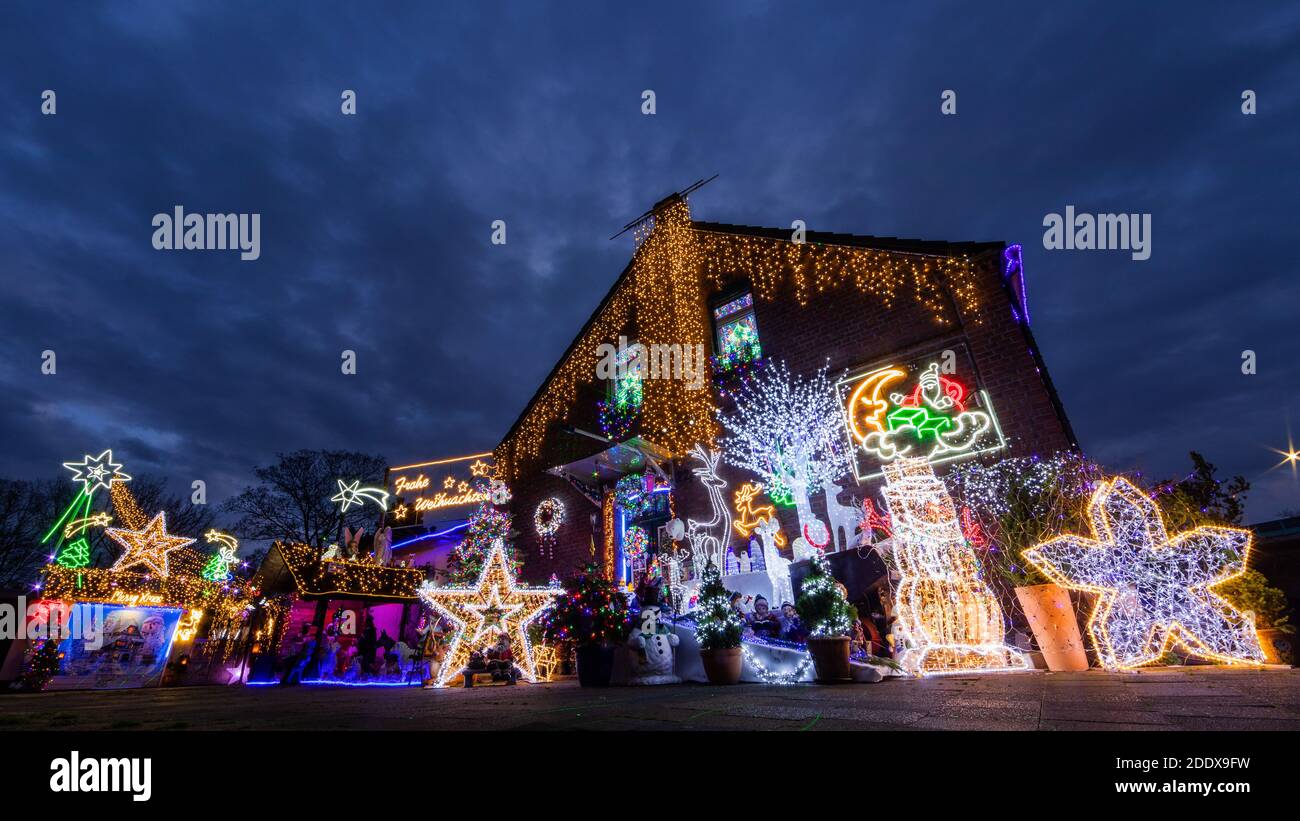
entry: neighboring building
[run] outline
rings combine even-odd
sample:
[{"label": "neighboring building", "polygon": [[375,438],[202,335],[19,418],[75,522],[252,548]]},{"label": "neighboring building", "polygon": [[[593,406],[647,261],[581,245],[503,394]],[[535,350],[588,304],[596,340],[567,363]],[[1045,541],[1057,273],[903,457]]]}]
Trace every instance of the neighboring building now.
[{"label": "neighboring building", "polygon": [[[1269,583],[1283,591],[1293,609],[1300,604],[1300,515],[1252,525],[1255,536],[1255,543],[1252,551],[1250,565],[1268,579]],[[1297,618],[1292,615],[1293,624]]]},{"label": "neighboring building", "polygon": [[[646,559],[629,560],[626,532],[635,523],[650,536],[649,555],[670,548],[666,525],[672,518],[709,520],[712,510],[707,490],[694,475],[690,448],[719,434],[716,412],[737,380],[762,363],[783,360],[795,374],[809,374],[827,364],[843,408],[875,396],[892,413],[924,413],[914,406],[922,376],[982,416],[977,437],[933,456],[933,462],[1046,453],[1077,446],[1030,329],[1018,246],[995,242],[952,243],[811,232],[796,243],[790,231],[692,221],[685,199],[676,194],[658,204],[640,232],[633,258],[495,450],[496,464],[514,493],[511,505],[526,579],[536,583],[594,560],[628,581]],[[603,379],[597,371],[621,336],[627,341],[622,360],[648,355],[658,365],[671,364],[665,351],[678,350],[685,377],[693,376],[694,348],[710,359],[703,387],[694,390],[687,379]],[[822,520],[854,527],[862,498],[877,489],[881,460],[856,447],[855,469],[840,480],[834,511],[827,511],[821,492],[813,496],[813,509]],[[613,487],[621,477],[644,472],[657,478],[644,484],[651,503],[638,517],[626,516],[613,501]],[[565,513],[553,536],[543,537],[533,523],[540,504],[551,498]],[[728,485],[721,493],[729,507],[739,486],[757,478],[725,465],[718,472]],[[785,533],[794,534],[794,510],[777,507]],[[844,436],[861,438],[852,411],[845,416]],[[732,530],[730,547],[744,551],[749,539]],[[837,548],[855,538],[841,529]]]}]

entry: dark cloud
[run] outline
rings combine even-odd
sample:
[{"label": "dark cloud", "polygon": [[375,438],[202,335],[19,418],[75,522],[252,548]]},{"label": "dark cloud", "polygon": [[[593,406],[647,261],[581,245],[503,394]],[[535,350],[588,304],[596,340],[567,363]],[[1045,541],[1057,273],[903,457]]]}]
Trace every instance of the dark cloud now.
[{"label": "dark cloud", "polygon": [[[10,11],[0,39],[0,321],[0,420],[6,444],[0,475],[52,475],[62,460],[112,445],[133,469],[172,476],[179,487],[204,477],[216,502],[249,481],[251,467],[297,447],[352,447],[405,461],[492,447],[626,262],[631,240],[605,238],[664,194],[716,171],[722,176],[693,201],[700,219],[916,237],[1023,241],[1036,334],[1084,446],[1116,468],[1169,476],[1184,470],[1189,448],[1257,481],[1252,519],[1300,505],[1296,481],[1268,448],[1284,446],[1300,375],[1294,331],[1300,115],[1300,13],[1288,8],[1252,14],[1207,3],[1160,10],[1081,4],[1047,10],[1029,3],[971,12],[962,4],[865,10],[858,4],[663,4],[637,9],[561,3],[483,10],[444,4],[301,11],[264,4],[126,4]],[[150,217],[179,204],[189,210],[262,213],[262,258],[152,250]],[[1153,257],[1042,250],[1042,217],[1065,208],[1153,214]],[[358,91],[358,117],[339,115],[341,89]],[[58,116],[39,116],[41,89],[58,91]],[[940,91],[958,91],[958,116],[938,115]],[[1241,89],[1259,92],[1259,115],[1239,114]],[[491,220],[508,221],[509,245],[489,245]],[[58,377],[38,374],[43,349],[59,353]],[[338,373],[343,349],[359,353],[358,377]],[[1240,375],[1241,350],[1258,352],[1259,375]],[[641,90],[656,90],[658,115],[640,116]]]}]

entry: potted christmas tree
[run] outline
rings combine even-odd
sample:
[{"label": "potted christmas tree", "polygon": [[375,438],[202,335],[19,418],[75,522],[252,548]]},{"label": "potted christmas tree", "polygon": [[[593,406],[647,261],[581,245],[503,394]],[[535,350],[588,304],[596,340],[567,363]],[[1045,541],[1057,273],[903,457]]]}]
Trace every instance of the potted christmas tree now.
[{"label": "potted christmas tree", "polygon": [[565,594],[559,597],[544,622],[544,637],[550,643],[573,643],[576,647],[579,682],[581,686],[598,687],[608,686],[612,675],[615,649],[625,641],[631,626],[626,599],[617,586],[603,575],[597,565],[590,564],[577,576],[566,581]]},{"label": "potted christmas tree", "polygon": [[843,591],[831,574],[826,557],[819,552],[812,560],[809,574],[802,582],[797,608],[803,623],[809,627],[808,650],[813,661],[816,681],[820,683],[838,683],[852,680],[849,666],[850,640],[848,636],[857,617],[856,609],[847,602]]},{"label": "potted christmas tree", "polygon": [[741,617],[731,606],[729,593],[722,583],[718,568],[711,561],[705,569],[699,594],[699,603],[696,612],[696,635],[701,651],[701,656],[708,680],[713,684],[738,684],[741,675],[742,659],[740,646],[744,623]]}]

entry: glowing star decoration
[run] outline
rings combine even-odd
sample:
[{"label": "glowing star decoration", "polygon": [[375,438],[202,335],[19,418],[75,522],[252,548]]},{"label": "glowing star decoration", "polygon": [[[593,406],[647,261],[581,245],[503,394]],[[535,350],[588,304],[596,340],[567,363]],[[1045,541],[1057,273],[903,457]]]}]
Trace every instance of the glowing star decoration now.
[{"label": "glowing star decoration", "polygon": [[382,510],[387,510],[389,493],[382,488],[366,487],[359,487],[359,480],[354,481],[349,485],[339,478],[338,482],[339,493],[331,497],[331,501],[341,502],[340,512],[346,512],[353,505],[362,506],[366,500],[374,501]]},{"label": "glowing star decoration", "polygon": [[100,488],[109,489],[113,483],[129,481],[131,477],[121,472],[122,464],[112,462],[112,452],[109,448],[96,457],[86,454],[81,462],[63,463],[63,466],[74,473],[73,481],[83,483],[83,493],[90,495]]},{"label": "glowing star decoration", "polygon": [[970,392],[961,382],[941,373],[938,362],[932,362],[918,373],[910,390],[887,392],[888,387],[905,385],[908,369],[893,365],[844,379],[836,384],[843,406],[843,429],[855,453],[851,463],[858,482],[879,477],[882,465],[899,458],[923,458],[932,465],[1004,448],[1006,441],[985,391]]},{"label": "glowing star decoration", "polygon": [[1252,616],[1238,611],[1211,589],[1245,571],[1252,537],[1249,530],[1205,525],[1170,538],[1158,508],[1148,496],[1123,478],[1101,484],[1088,503],[1093,539],[1072,535],[1058,537],[1024,551],[1024,558],[1062,587],[1096,593],[1099,597],[1087,624],[1104,666],[1113,669],[1128,669],[1157,661],[1176,641],[1198,656],[1226,663],[1262,663],[1264,659]]},{"label": "glowing star decoration", "polygon": [[426,581],[419,591],[419,596],[428,606],[455,625],[454,635],[448,648],[447,661],[440,669],[436,684],[441,687],[464,669],[472,652],[480,648],[480,640],[498,633],[506,633],[514,657],[523,677],[532,683],[537,680],[535,661],[527,633],[529,626],[554,604],[554,598],[563,589],[522,587],[516,585],[505,556],[504,543],[498,539],[493,544],[475,585],[468,587],[435,587]]},{"label": "glowing star decoration", "polygon": [[900,629],[908,642],[898,659],[902,667],[915,675],[925,675],[1022,670],[1030,668],[1028,657],[1005,644],[1002,612],[996,597],[979,575],[979,565],[962,532],[954,504],[944,484],[934,474],[933,469],[924,459],[901,459],[884,467],[886,485],[882,490],[889,512],[893,535],[892,553],[901,577],[896,596]]},{"label": "glowing star decoration", "polygon": [[480,459],[473,462],[470,466],[471,476],[477,478],[488,478],[492,467]]},{"label": "glowing star decoration", "polygon": [[108,536],[126,548],[126,552],[113,564],[112,570],[123,570],[138,565],[146,565],[163,578],[169,577],[167,553],[194,543],[195,539],[169,534],[166,530],[166,514],[160,511],[144,528],[137,530],[110,528],[105,531]]},{"label": "glowing star decoration", "polygon": [[64,529],[63,536],[66,539],[70,538],[84,530],[93,527],[106,527],[112,520],[111,514],[104,512],[93,514],[93,515],[72,520]]}]

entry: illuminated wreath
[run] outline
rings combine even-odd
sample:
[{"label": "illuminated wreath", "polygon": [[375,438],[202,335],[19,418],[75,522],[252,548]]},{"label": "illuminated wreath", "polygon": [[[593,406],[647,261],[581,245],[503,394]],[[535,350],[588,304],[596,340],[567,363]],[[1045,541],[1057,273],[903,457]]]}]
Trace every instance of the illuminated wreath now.
[{"label": "illuminated wreath", "polygon": [[644,555],[649,547],[650,541],[648,534],[644,529],[638,526],[631,526],[626,529],[624,536],[624,549],[628,558],[634,560]]},{"label": "illuminated wreath", "polygon": [[649,509],[651,500],[645,489],[645,479],[643,474],[630,474],[619,479],[615,486],[615,500],[618,506],[624,510],[630,518],[634,519],[643,514]]},{"label": "illuminated wreath", "polygon": [[564,505],[557,498],[549,498],[542,501],[535,510],[534,523],[537,531],[543,538],[554,536],[558,531],[564,520]]}]

